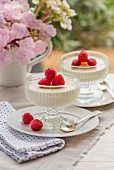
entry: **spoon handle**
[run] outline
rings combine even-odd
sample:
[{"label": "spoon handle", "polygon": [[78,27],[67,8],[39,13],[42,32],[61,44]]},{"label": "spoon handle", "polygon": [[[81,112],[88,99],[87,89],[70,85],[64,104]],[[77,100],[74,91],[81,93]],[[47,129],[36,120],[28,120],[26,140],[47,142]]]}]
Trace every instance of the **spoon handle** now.
[{"label": "spoon handle", "polygon": [[107,90],[111,95],[114,100],[114,92],[109,88],[111,87],[107,87]]},{"label": "spoon handle", "polygon": [[94,111],[92,115],[89,115],[81,119],[76,122],[75,121],[75,125],[77,125],[83,122],[88,120],[89,119],[94,117],[102,113],[101,111],[96,111],[98,110]]}]

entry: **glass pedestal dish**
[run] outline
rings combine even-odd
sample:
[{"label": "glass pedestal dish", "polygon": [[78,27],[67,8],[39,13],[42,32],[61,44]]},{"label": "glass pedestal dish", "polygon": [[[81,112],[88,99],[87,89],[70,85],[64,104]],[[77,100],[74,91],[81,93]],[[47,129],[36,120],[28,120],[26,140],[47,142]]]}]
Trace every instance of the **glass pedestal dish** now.
[{"label": "glass pedestal dish", "polygon": [[90,58],[94,58],[97,62],[97,65],[94,67],[84,67],[84,68],[79,66],[75,68],[71,66],[72,61],[75,59],[77,59],[80,52],[81,51],[75,51],[73,52],[72,52],[65,54],[61,57],[61,71],[64,73],[69,73],[79,78],[80,82],[80,94],[78,100],[74,103],[78,106],[83,106],[81,105],[89,106],[89,104],[99,102],[100,100],[103,96],[103,92],[95,87],[94,85],[96,84],[96,85],[101,82],[106,78],[108,71],[108,65],[109,65],[108,61],[108,57],[104,54],[99,52],[93,51],[85,51],[88,53],[88,57]]},{"label": "glass pedestal dish", "polygon": [[47,129],[59,129],[62,123],[63,124],[65,122],[67,123],[72,120],[68,120],[60,115],[58,109],[69,105],[73,103],[78,97],[79,93],[79,81],[75,76],[71,74],[61,73],[65,80],[65,84],[63,87],[47,86],[45,89],[44,87],[42,88],[38,86],[38,82],[44,77],[44,74],[43,73],[39,73],[37,74],[32,74],[28,76],[26,80],[26,84],[25,89],[26,95],[29,101],[33,104],[37,106],[40,106],[47,107],[47,113],[43,113],[43,115],[41,118],[41,119],[43,122],[43,127]]}]

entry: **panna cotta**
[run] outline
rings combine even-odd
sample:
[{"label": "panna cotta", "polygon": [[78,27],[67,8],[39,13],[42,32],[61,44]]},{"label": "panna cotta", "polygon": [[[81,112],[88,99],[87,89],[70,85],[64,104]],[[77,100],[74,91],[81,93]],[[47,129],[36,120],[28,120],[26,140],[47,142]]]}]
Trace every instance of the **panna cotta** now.
[{"label": "panna cotta", "polygon": [[78,55],[80,54],[80,51],[76,51],[74,52],[68,53],[62,56],[61,61],[61,71],[65,73],[69,73],[74,75],[78,77],[81,83],[88,83],[90,84],[96,82],[100,82],[104,80],[107,75],[108,71],[108,57],[104,54],[99,52],[93,51],[86,51],[88,54],[89,58],[91,58],[95,60],[97,64],[93,67],[89,66],[86,67],[85,65],[84,67],[82,66],[73,67],[72,65],[72,61],[76,59],[78,59]]},{"label": "panna cotta", "polygon": [[63,78],[64,76],[65,84],[59,87],[60,86],[47,86],[46,88],[39,85],[38,84],[42,79],[44,75],[44,73],[41,73],[35,74],[34,73],[27,77],[26,87],[25,88],[26,95],[28,99],[31,103],[35,105],[42,106],[50,108],[57,108],[66,106],[72,104],[74,100],[76,100],[78,96],[79,92],[79,82],[77,78],[75,78],[75,76],[68,74],[62,74]]}]

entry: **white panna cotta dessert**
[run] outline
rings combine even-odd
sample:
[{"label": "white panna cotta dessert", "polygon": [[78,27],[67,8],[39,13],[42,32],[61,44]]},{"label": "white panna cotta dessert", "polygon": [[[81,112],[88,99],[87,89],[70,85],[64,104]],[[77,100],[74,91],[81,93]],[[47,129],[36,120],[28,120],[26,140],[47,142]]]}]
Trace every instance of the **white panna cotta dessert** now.
[{"label": "white panna cotta dessert", "polygon": [[[45,88],[38,86],[38,80],[37,78],[42,77],[42,74],[36,74],[38,75],[33,75],[33,77],[36,77],[37,80],[30,80],[30,84],[26,85],[25,89],[26,93],[26,95],[28,99],[32,104],[45,107],[51,108],[55,108],[62,107],[72,104],[73,102],[77,97],[79,93],[79,85],[74,83],[75,82],[69,81],[71,80],[67,78],[66,83],[65,85],[59,88],[60,87],[51,87]],[[67,77],[65,76],[64,76],[65,78]]]},{"label": "white panna cotta dessert", "polygon": [[71,64],[73,60],[78,58],[78,54],[81,52],[79,51],[76,52],[72,52],[68,54],[65,54],[61,59],[61,69],[63,72],[72,74],[78,77],[79,78],[81,83],[85,83],[83,82],[89,83],[100,82],[104,80],[107,75],[108,71],[108,58],[105,54],[93,51],[86,51],[88,52],[88,56],[91,58],[95,59],[97,62],[96,66],[94,67],[89,66],[89,67],[84,66],[84,69],[82,65],[81,69],[80,66],[75,68],[74,66],[73,68]]},{"label": "white panna cotta dessert", "polygon": [[[33,104],[39,106],[47,107],[47,111],[43,116],[41,119],[43,121],[44,127],[45,128],[54,129],[52,128],[58,129],[64,121],[67,121],[66,118],[63,122],[63,119],[58,111],[59,108],[70,105],[78,98],[80,89],[80,84],[78,78],[71,74],[58,73],[53,69],[47,69],[45,72],[45,76],[44,73],[40,73],[34,74],[34,73],[28,76],[26,80],[26,84],[25,89],[26,95],[29,101]],[[51,79],[50,77],[51,74]]]},{"label": "white panna cotta dessert", "polygon": [[28,99],[31,103],[35,105],[47,107],[52,108],[56,108],[66,106],[72,104],[72,103],[77,97],[79,92],[79,88],[76,88],[75,84],[74,86],[73,86],[66,84],[65,87],[57,88],[42,88],[38,86],[38,81],[34,81],[28,86],[26,86],[26,95]]},{"label": "white panna cotta dessert", "polygon": [[[61,65],[61,71],[64,73],[69,73],[79,78],[80,82],[80,94],[78,100],[74,103],[78,106],[87,107],[89,107],[89,104],[93,104],[99,102],[103,96],[103,92],[97,88],[97,85],[99,83],[103,81],[106,77],[108,73],[108,69],[109,65],[108,58],[105,54],[99,52],[93,51],[87,51],[81,50],[83,51],[76,51],[65,54],[61,57],[61,62],[60,67]],[[92,86],[96,85],[95,87]]]}]

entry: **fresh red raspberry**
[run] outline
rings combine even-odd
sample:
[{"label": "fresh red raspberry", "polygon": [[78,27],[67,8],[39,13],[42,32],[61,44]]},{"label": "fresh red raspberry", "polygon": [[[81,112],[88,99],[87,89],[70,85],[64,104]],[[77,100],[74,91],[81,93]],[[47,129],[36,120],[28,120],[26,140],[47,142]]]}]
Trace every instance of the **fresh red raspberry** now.
[{"label": "fresh red raspberry", "polygon": [[76,59],[72,61],[71,65],[74,66],[80,66],[81,62],[77,59]]},{"label": "fresh red raspberry", "polygon": [[60,74],[59,74],[56,76],[55,77],[52,82],[53,87],[54,86],[63,85],[65,84],[65,81],[62,75]]},{"label": "fresh red raspberry", "polygon": [[46,78],[41,79],[38,83],[38,85],[48,85],[46,86],[50,85],[50,81]]},{"label": "fresh red raspberry", "polygon": [[45,70],[45,74],[46,78],[50,81],[52,81],[55,76],[56,76],[57,72],[52,68],[49,68]]},{"label": "fresh red raspberry", "polygon": [[39,131],[43,126],[43,122],[42,124],[41,120],[37,119],[35,119],[31,121],[30,126],[33,131]]},{"label": "fresh red raspberry", "polygon": [[87,62],[89,66],[96,66],[97,62],[95,59],[91,58],[90,59],[89,58]]},{"label": "fresh red raspberry", "polygon": [[34,118],[30,113],[26,113],[22,116],[22,120],[24,124],[30,124],[30,123]]},{"label": "fresh red raspberry", "polygon": [[88,58],[88,53],[84,50],[83,50],[79,53],[78,58],[80,62],[87,62]]}]

